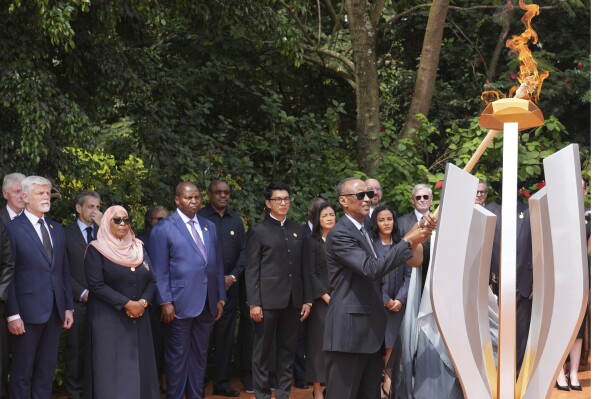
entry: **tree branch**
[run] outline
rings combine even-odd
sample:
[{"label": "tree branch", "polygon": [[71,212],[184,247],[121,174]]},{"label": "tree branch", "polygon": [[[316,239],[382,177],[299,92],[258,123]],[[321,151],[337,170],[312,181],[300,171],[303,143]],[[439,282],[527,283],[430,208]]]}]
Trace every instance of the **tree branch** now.
[{"label": "tree branch", "polygon": [[339,19],[332,4],[330,0],[324,0],[325,5],[328,13],[332,21],[334,26],[335,26],[339,23]]},{"label": "tree branch", "polygon": [[300,45],[305,49],[315,53],[325,55],[329,57],[334,58],[346,65],[352,73],[355,73],[355,68],[354,63],[350,59],[343,55],[335,51],[328,49],[307,45]]},{"label": "tree branch", "polygon": [[372,9],[370,13],[370,17],[371,23],[372,23],[375,30],[376,30],[380,21],[380,18],[384,8],[384,5],[385,1],[383,0],[376,0]]},{"label": "tree branch", "polygon": [[[396,14],[378,28],[381,31],[385,30],[393,25],[398,22],[398,20],[407,15],[419,9],[424,8],[429,8],[432,6],[432,2],[427,4],[420,4],[410,8],[400,13]],[[475,10],[486,9],[497,9],[501,7],[492,5],[484,5],[465,7],[454,6],[450,5],[448,10],[454,10],[462,12]],[[558,8],[558,6],[543,6],[541,10],[546,10]]]},{"label": "tree branch", "polygon": [[324,69],[339,78],[345,81],[352,89],[356,90],[356,84],[351,75],[341,68],[337,66],[326,63],[321,58],[313,56],[309,54],[303,54],[304,59],[317,65],[324,67]]}]

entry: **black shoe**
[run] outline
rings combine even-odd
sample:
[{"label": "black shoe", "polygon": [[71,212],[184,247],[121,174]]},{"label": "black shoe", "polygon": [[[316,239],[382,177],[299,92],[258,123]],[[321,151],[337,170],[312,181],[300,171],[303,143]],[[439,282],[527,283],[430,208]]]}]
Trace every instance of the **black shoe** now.
[{"label": "black shoe", "polygon": [[308,389],[309,385],[303,380],[296,380],[294,384],[295,387],[301,389]]},{"label": "black shoe", "polygon": [[559,385],[556,381],[555,385],[558,390],[565,391],[570,391],[570,388],[566,385],[567,386],[563,386]]},{"label": "black shoe", "polygon": [[229,387],[226,387],[222,388],[214,388],[213,391],[213,395],[223,396],[230,397],[236,397],[240,396],[240,392]]},{"label": "black shoe", "polygon": [[582,385],[574,385],[571,383],[569,383],[569,388],[572,390],[577,391],[581,391],[583,390],[581,386]]}]

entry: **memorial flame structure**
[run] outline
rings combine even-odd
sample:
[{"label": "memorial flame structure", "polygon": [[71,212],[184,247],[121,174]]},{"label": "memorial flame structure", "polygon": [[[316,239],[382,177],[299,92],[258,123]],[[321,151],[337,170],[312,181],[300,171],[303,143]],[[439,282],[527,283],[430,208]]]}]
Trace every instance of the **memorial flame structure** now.
[{"label": "memorial flame structure", "polygon": [[[530,99],[538,99],[541,85],[547,73],[538,73],[526,44],[530,40],[536,43],[537,38],[529,22],[539,11],[538,6],[525,4],[520,0],[520,6],[528,11],[522,19],[527,28],[524,34],[508,41],[507,46],[518,51],[521,62],[520,86],[514,98],[502,98],[489,104],[480,118],[481,127],[492,129],[463,171],[452,164],[447,166],[438,215],[437,236],[431,259],[431,296],[435,317],[466,397],[472,399],[528,399],[549,398],[554,382],[581,325],[588,298],[588,283],[587,246],[584,230],[584,213],[578,145],[573,144],[543,160],[546,186],[529,199],[529,205],[533,250],[533,275],[532,316],[524,359],[520,372],[516,374],[516,246],[519,131],[544,124],[542,112]],[[495,229],[496,216],[474,202],[478,181],[470,172],[490,142],[499,130],[503,130],[503,156],[500,283],[499,302],[499,340],[496,366],[492,348],[489,327],[487,295],[491,254]]]}]

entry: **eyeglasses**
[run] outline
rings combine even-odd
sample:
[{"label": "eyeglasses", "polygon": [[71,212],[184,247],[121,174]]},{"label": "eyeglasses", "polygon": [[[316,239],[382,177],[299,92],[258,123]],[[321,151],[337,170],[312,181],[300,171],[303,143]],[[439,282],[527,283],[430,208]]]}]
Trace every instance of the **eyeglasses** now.
[{"label": "eyeglasses", "polygon": [[487,190],[478,190],[476,194],[479,195],[483,195],[487,193]]},{"label": "eyeglasses", "polygon": [[213,190],[215,191],[210,191],[210,193],[218,195],[230,195],[230,190]]},{"label": "eyeglasses", "polygon": [[273,198],[269,199],[269,201],[273,201],[278,204],[287,203],[293,202],[292,201],[293,199],[289,197],[284,197],[286,198]]},{"label": "eyeglasses", "polygon": [[372,190],[370,191],[364,191],[356,193],[346,194],[342,194],[339,196],[355,196],[357,200],[363,200],[365,196],[368,196],[369,199],[372,199],[374,196],[374,191]]},{"label": "eyeglasses", "polygon": [[418,201],[422,199],[427,200],[428,200],[430,196],[428,195],[417,195],[413,197]]},{"label": "eyeglasses", "polygon": [[117,225],[119,225],[122,223],[124,223],[126,225],[130,225],[131,221],[129,218],[125,217],[114,217],[116,218],[112,218],[113,223]]}]

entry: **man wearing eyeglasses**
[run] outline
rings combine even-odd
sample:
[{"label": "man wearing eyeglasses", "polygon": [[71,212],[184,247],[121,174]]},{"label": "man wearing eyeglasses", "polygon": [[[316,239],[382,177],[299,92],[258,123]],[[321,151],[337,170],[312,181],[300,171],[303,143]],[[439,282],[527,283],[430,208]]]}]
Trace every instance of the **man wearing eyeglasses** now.
[{"label": "man wearing eyeglasses", "polygon": [[227,301],[224,307],[223,314],[220,320],[216,321],[213,327],[213,335],[215,359],[215,375],[213,385],[213,394],[222,396],[233,397],[239,396],[240,392],[231,388],[229,377],[229,368],[231,361],[234,340],[235,324],[240,291],[240,286],[238,282],[245,268],[245,230],[240,216],[228,206],[231,200],[231,189],[227,182],[220,180],[215,180],[210,183],[208,190],[209,203],[197,213],[214,223],[220,240],[224,267],[224,282],[227,295]]},{"label": "man wearing eyeglasses", "polygon": [[357,177],[341,180],[336,189],[338,200],[345,214],[328,234],[326,241],[327,262],[332,292],[326,316],[323,348],[325,352],[326,383],[327,397],[350,399],[371,399],[380,397],[381,371],[383,367],[383,357],[381,353],[386,323],[380,278],[405,263],[411,266],[418,266],[422,259],[422,244],[431,234],[436,224],[431,215],[426,215],[420,227],[415,224],[404,236],[402,241],[393,246],[385,256],[376,253],[372,240],[364,227],[364,221],[369,212],[373,191],[367,191],[366,183]]},{"label": "man wearing eyeglasses", "polygon": [[69,399],[78,399],[83,392],[83,381],[84,347],[85,337],[84,332],[86,309],[88,294],[87,282],[84,267],[84,255],[88,244],[95,239],[103,214],[100,210],[100,196],[96,191],[84,190],[78,194],[75,203],[75,207],[78,217],[75,222],[65,227],[67,253],[71,274],[71,281],[73,300],[75,308],[74,323],[68,334],[66,361],[66,386]]},{"label": "man wearing eyeglasses", "polygon": [[383,194],[380,182],[376,179],[372,178],[368,178],[365,182],[367,186],[367,191],[373,191],[374,195],[371,199],[370,209],[369,214],[369,218],[374,210],[381,202],[383,198]]},{"label": "man wearing eyeglasses", "polygon": [[476,194],[475,200],[475,204],[480,205],[484,207],[487,197],[488,191],[486,182],[479,180],[479,182]]},{"label": "man wearing eyeglasses", "polygon": [[[418,184],[413,187],[411,194],[411,201],[414,206],[414,210],[399,217],[397,221],[400,235],[402,236],[410,230],[414,224],[419,222],[424,216],[430,212],[430,208],[433,198],[433,193],[431,187],[425,184]],[[422,284],[424,284],[428,270],[430,255],[430,241],[427,240],[423,246],[422,275]]]},{"label": "man wearing eyeglasses", "polygon": [[276,337],[277,381],[275,391],[277,399],[287,399],[290,395],[293,365],[299,324],[307,318],[311,309],[311,287],[309,283],[309,271],[301,269],[304,226],[287,218],[292,199],[289,187],[282,183],[271,183],[265,191],[264,196],[267,213],[264,220],[252,227],[248,233],[246,248],[246,277],[247,299],[250,310],[250,316],[254,324],[254,339],[252,365],[254,392],[257,399],[271,399],[271,391],[268,379],[268,367],[272,343]]},{"label": "man wearing eyeglasses", "polygon": [[224,284],[224,276],[222,254],[219,237],[215,225],[209,220],[198,215],[201,205],[201,198],[197,186],[190,182],[182,182],[177,186],[175,200],[177,208],[170,216],[155,225],[150,234],[150,257],[154,266],[158,296],[161,306],[162,321],[167,325],[164,346],[164,356],[167,379],[167,399],[189,398],[188,399],[204,398],[204,379],[206,371],[210,333],[214,322],[220,319],[227,297]]}]

